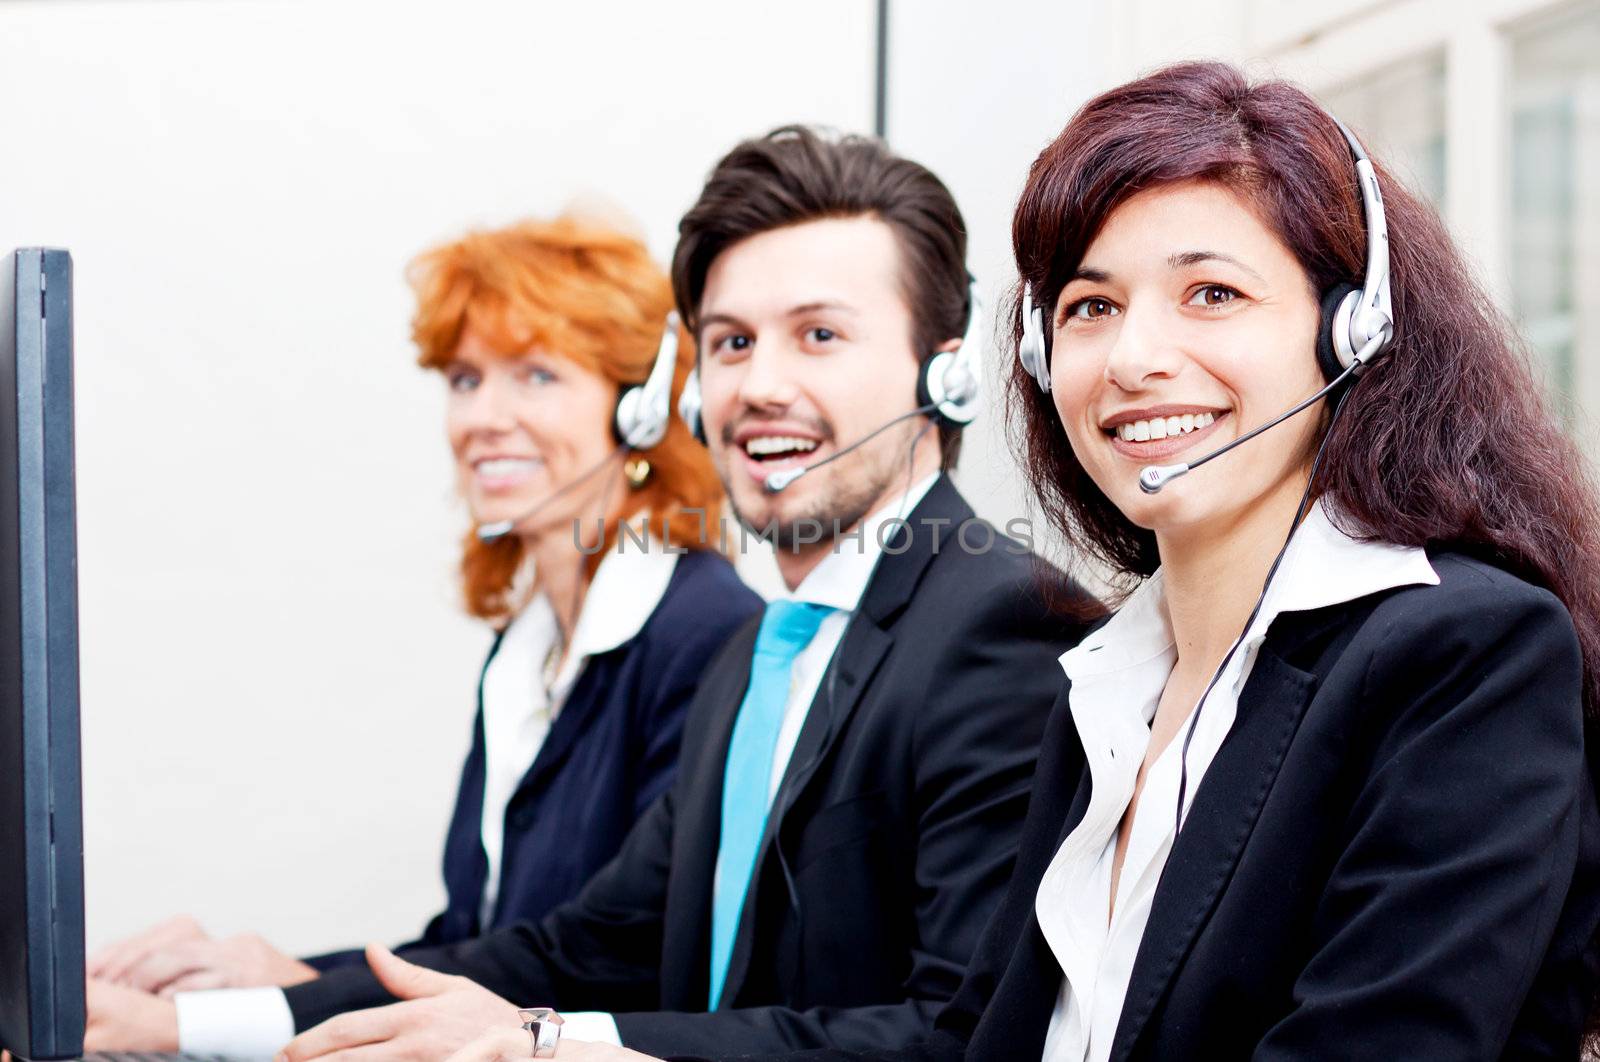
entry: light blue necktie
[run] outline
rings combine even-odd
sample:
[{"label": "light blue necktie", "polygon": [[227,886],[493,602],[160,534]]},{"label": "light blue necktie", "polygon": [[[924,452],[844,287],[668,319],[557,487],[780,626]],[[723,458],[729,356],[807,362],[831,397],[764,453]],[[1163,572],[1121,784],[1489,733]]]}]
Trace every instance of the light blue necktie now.
[{"label": "light blue necktie", "polygon": [[725,766],[719,851],[713,896],[709,1007],[713,1011],[719,1006],[745,898],[768,816],[771,772],[788,695],[793,661],[812,640],[822,620],[834,610],[826,606],[787,600],[768,602],[756,640],[749,682],[735,722]]}]

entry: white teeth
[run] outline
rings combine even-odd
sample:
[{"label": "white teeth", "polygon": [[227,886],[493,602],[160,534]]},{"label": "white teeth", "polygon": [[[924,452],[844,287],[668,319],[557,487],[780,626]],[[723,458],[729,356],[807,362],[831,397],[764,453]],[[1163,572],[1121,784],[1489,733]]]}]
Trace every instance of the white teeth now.
[{"label": "white teeth", "polygon": [[1210,412],[1128,422],[1118,425],[1115,430],[1123,441],[1150,441],[1192,432],[1207,427],[1215,421],[1215,414]]},{"label": "white teeth", "polygon": [[479,475],[491,478],[525,474],[543,466],[543,461],[535,459],[499,458],[482,460],[474,463],[473,468]]},{"label": "white teeth", "polygon": [[792,437],[773,436],[750,438],[743,446],[750,456],[763,456],[780,453],[795,452],[809,452],[816,449],[819,444],[814,440]]}]

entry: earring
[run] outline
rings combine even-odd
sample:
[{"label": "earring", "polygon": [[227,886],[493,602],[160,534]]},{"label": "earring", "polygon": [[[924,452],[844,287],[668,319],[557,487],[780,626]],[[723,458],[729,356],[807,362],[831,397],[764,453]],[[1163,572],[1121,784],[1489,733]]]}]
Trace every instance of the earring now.
[{"label": "earring", "polygon": [[636,490],[642,489],[648,480],[652,472],[652,468],[648,460],[642,457],[635,457],[627,460],[624,464],[623,468],[626,479],[631,489]]}]

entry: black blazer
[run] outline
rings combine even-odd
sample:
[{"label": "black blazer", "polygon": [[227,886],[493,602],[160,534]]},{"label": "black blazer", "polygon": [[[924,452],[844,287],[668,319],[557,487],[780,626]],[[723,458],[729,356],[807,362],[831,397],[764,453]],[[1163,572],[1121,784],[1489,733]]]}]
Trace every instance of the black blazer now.
[{"label": "black blazer", "polygon": [[[710,550],[681,554],[659,604],[633,639],[587,660],[538,753],[507,804],[494,927],[539,918],[570,898],[615,854],[638,817],[668,788],[675,773],[686,709],[705,666],[731,635],[761,609],[761,598],[743,584],[727,560]],[[444,850],[443,870],[448,907],[431,921],[420,938],[401,950],[455,943],[480,935],[479,913],[488,865],[481,839],[485,770],[481,674],[478,713]],[[307,961],[322,970],[365,961],[360,949],[316,957]],[[492,660],[501,642],[497,636],[488,658]]]},{"label": "black blazer", "polygon": [[[1600,818],[1584,755],[1579,652],[1569,615],[1554,597],[1486,564],[1447,554],[1431,557],[1440,585],[1402,588],[1327,609],[1284,615],[1273,624],[1239,700],[1236,722],[1204,777],[1161,879],[1113,1043],[1111,1059],[1573,1059],[1597,965],[1593,940],[1600,914]],[[851,1056],[818,1052],[819,1058],[1038,1060],[1063,976],[1033,914],[1044,869],[1087,808],[1090,778],[1063,692],[1048,731],[1015,879],[956,1000],[939,1018],[939,1034],[914,1050]]]},{"label": "black blazer", "polygon": [[[757,622],[740,631],[711,665],[690,708],[678,781],[632,831],[619,855],[571,902],[542,920],[489,934],[475,942],[411,955],[431,967],[466,975],[518,1004],[615,1011],[624,1043],[647,1052],[757,1050],[910,1042],[930,1032],[934,1015],[957,989],[978,938],[1010,878],[1040,736],[1061,676],[1056,658],[1082,632],[1079,624],[1056,617],[1041,600],[1039,563],[1003,536],[985,553],[969,553],[958,545],[955,529],[974,514],[952,486],[941,478],[909,517],[914,531],[909,549],[884,555],[807,716],[770,818],[724,991],[733,1008],[706,1013],[712,888],[725,754],[748,675]],[[365,970],[347,970],[287,991],[298,1028],[389,998]],[[966,539],[976,549],[985,537],[973,530]]]}]

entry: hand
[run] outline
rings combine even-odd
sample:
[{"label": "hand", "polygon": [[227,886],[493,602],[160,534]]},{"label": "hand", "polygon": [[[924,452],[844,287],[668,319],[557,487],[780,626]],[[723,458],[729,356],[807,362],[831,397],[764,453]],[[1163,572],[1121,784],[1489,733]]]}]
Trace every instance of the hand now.
[{"label": "hand", "polygon": [[[556,1057],[564,1062],[662,1062],[658,1059],[617,1045],[580,1041],[562,1041],[557,1046]],[[525,1039],[527,1035],[524,1030],[523,1034]]]},{"label": "hand", "polygon": [[283,987],[315,979],[319,973],[307,964],[283,953],[257,934],[242,934],[224,940],[196,939],[182,941],[148,955],[125,973],[125,983],[132,987],[170,997],[178,992],[226,988],[241,988],[273,985]]},{"label": "hand", "polygon": [[[519,1062],[531,1058],[531,1044],[528,1032],[523,1029],[503,1029],[495,1028],[448,1058],[447,1062]],[[558,1044],[555,1057],[563,1062],[660,1062],[651,1056],[613,1045],[561,1039]]]},{"label": "hand", "polygon": [[369,945],[366,951],[368,963],[382,985],[403,1001],[387,1006],[341,1014],[305,1032],[285,1046],[277,1062],[299,1062],[331,1055],[344,1059],[358,1054],[362,1062],[385,1060],[412,1060],[436,1062],[477,1038],[487,1029],[509,1026],[523,1035],[524,1058],[529,1054],[529,1044],[515,1006],[464,977],[443,974],[406,962],[379,945]]},{"label": "hand", "polygon": [[176,1008],[174,1002],[137,990],[90,978],[86,985],[87,1020],[84,1052],[123,1051],[175,1052],[178,1048],[178,1028]]},{"label": "hand", "polygon": [[125,985],[132,984],[127,979],[128,972],[153,954],[182,942],[209,939],[208,935],[194,918],[183,914],[158,924],[142,933],[104,948],[87,962],[87,974],[89,978]]}]

